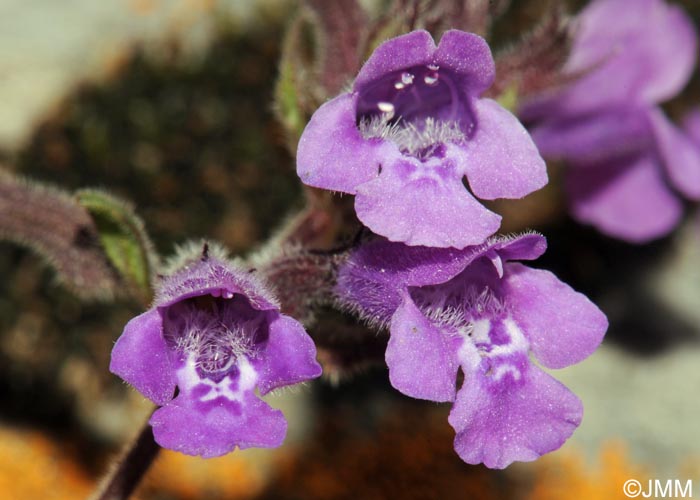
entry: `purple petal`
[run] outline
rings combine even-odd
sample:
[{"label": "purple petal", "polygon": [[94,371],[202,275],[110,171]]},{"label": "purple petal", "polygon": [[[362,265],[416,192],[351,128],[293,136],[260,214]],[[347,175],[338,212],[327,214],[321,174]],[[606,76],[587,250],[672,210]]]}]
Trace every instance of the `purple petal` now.
[{"label": "purple petal", "polygon": [[355,207],[358,218],[375,233],[385,236],[390,240],[403,242],[409,245],[422,245],[434,247],[450,247],[459,248],[482,243],[499,228],[501,218],[484,207],[470,195],[454,172],[453,165],[446,159],[433,159],[424,163],[408,158],[386,166],[378,178],[358,187]]},{"label": "purple petal", "polygon": [[394,143],[377,139],[366,140],[361,136],[356,123],[356,94],[343,94],[321,106],[314,114],[305,129],[299,141],[297,155],[297,172],[304,184],[331,190],[354,194],[357,186],[376,177],[381,163],[386,156],[401,156]]},{"label": "purple petal", "polygon": [[515,237],[494,237],[484,244],[477,247],[468,247],[462,250],[432,248],[428,247],[409,247],[400,243],[389,242],[383,239],[365,243],[352,253],[347,261],[340,268],[334,293],[339,301],[350,309],[363,313],[367,319],[378,324],[388,324],[396,310],[402,303],[402,293],[410,286],[418,287],[445,283],[464,271],[466,267],[482,256],[493,254],[503,260],[530,260],[538,257],[546,250],[546,240],[539,234],[526,234]]},{"label": "purple petal", "polygon": [[466,173],[469,184],[476,196],[483,199],[510,198],[520,198],[544,186],[548,182],[546,166],[529,134],[515,116],[490,99],[480,99],[475,102],[475,112],[477,119],[477,127],[475,135],[466,145]]},{"label": "purple petal", "polygon": [[162,447],[191,455],[196,455],[208,458],[224,455],[234,450],[237,446],[242,449],[253,447],[276,447],[281,445],[286,434],[287,424],[281,411],[273,409],[251,393],[247,393],[242,401],[231,401],[225,398],[218,398],[213,406],[203,413],[198,407],[196,403],[183,393],[151,416],[150,423],[153,428],[155,440]]},{"label": "purple petal", "polygon": [[386,362],[389,368],[389,375],[392,386],[401,392],[411,397],[441,402],[453,401],[455,397],[458,364],[456,354],[461,341],[456,338],[450,338],[442,332],[421,313],[406,293],[403,302],[392,318],[390,328],[391,334],[386,352]]},{"label": "purple petal", "polygon": [[409,247],[401,243],[390,242],[382,239],[364,244],[352,254],[348,264],[341,272],[351,272],[359,278],[379,283],[395,284],[401,287],[410,286],[420,286],[445,282],[458,274],[463,270],[466,264],[462,256],[464,252],[449,248],[442,249],[427,247]]},{"label": "purple petal", "polygon": [[599,0],[592,3],[582,12],[571,55],[564,70],[575,73],[595,68],[589,75],[581,79],[562,96],[559,102],[567,112],[580,112],[594,108],[600,109],[612,103],[633,101],[654,104],[674,96],[684,87],[694,69],[697,46],[697,37],[692,22],[679,6],[670,5],[660,0]]},{"label": "purple petal", "polygon": [[546,248],[546,240],[539,234],[526,234],[515,237],[495,237],[479,247],[469,247],[462,250],[421,247],[409,247],[403,244],[379,240],[366,243],[352,253],[347,262],[342,265],[338,273],[335,295],[345,304],[351,304],[371,316],[379,323],[387,323],[402,302],[402,292],[410,286],[418,287],[445,283],[464,271],[466,267],[479,258],[490,253],[495,253],[503,260],[532,260],[543,254]]},{"label": "purple petal", "polygon": [[165,404],[172,399],[176,385],[175,376],[168,355],[168,349],[162,334],[162,319],[156,308],[150,310],[134,318],[128,322],[122,334],[117,341],[111,353],[110,371],[129,383],[150,400],[159,405]]},{"label": "purple petal", "polygon": [[634,243],[643,243],[667,234],[679,223],[682,213],[682,205],[675,195],[670,191],[661,175],[660,166],[654,156],[648,155],[630,158],[613,160],[593,166],[569,168],[566,179],[566,186],[570,199],[571,213],[579,221],[593,225],[603,233]]},{"label": "purple petal", "polygon": [[429,32],[422,30],[418,30],[389,40],[377,47],[361,69],[354,83],[353,90],[360,90],[363,86],[392,72],[418,65],[422,65],[430,63],[436,46]]},{"label": "purple petal", "polygon": [[447,68],[453,71],[461,77],[462,84],[469,89],[468,95],[479,95],[492,85],[495,75],[495,64],[489,46],[483,38],[474,34],[456,30],[449,30],[442,37],[434,56],[434,63],[443,68]]},{"label": "purple petal", "polygon": [[657,108],[651,112],[651,121],[657,142],[657,146],[662,157],[669,177],[672,184],[676,189],[688,198],[694,200],[700,200],[700,144],[694,144],[691,138],[669,121],[661,110]]},{"label": "purple petal", "polygon": [[579,162],[594,162],[607,158],[634,153],[647,148],[651,139],[651,131],[649,125],[649,108],[622,106],[595,113],[573,117],[563,117],[545,120],[531,130],[532,137],[542,155],[548,158],[569,159]]},{"label": "purple petal", "polygon": [[313,342],[299,322],[290,317],[284,315],[280,315],[271,322],[269,329],[269,337],[266,344],[264,357],[253,362],[259,377],[258,386],[261,394],[266,394],[273,389],[318,377],[321,373],[321,367],[316,361],[316,350]]},{"label": "purple petal", "polygon": [[337,282],[334,292],[339,301],[352,309],[363,313],[367,319],[378,324],[388,324],[392,316],[402,301],[402,292],[412,285],[419,286],[445,282],[460,273],[466,265],[461,252],[451,249],[440,249],[425,247],[409,247],[400,243],[394,243],[381,239],[364,244],[351,254],[347,262],[342,265],[338,273]]},{"label": "purple petal", "polygon": [[512,310],[514,320],[522,329],[530,343],[531,351],[542,365],[549,368],[562,368],[580,362],[591,354],[600,345],[608,325],[606,316],[584,295],[575,291],[549,271],[532,269],[517,263],[508,263],[505,268],[505,295]]},{"label": "purple petal", "polygon": [[248,300],[253,308],[260,310],[279,309],[276,301],[270,292],[246,269],[239,268],[229,263],[223,262],[213,257],[209,257],[191,262],[171,276],[167,277],[157,288],[154,304],[161,309],[188,298],[207,295],[231,297],[235,294],[241,294]]},{"label": "purple petal", "polygon": [[490,248],[496,251],[503,260],[534,260],[541,256],[545,252],[547,247],[546,240],[542,235],[535,233],[527,233],[513,237],[495,237],[490,244]]},{"label": "purple petal", "polygon": [[546,453],[558,449],[574,431],[581,421],[583,409],[580,400],[564,386],[532,364],[531,365],[520,375],[524,378],[516,382],[510,376],[495,384],[489,381],[489,377],[481,370],[466,375],[464,383],[458,394],[448,420],[457,433],[455,440],[455,450],[464,461],[471,464],[483,463],[486,467],[501,469],[516,461],[531,461]]}]

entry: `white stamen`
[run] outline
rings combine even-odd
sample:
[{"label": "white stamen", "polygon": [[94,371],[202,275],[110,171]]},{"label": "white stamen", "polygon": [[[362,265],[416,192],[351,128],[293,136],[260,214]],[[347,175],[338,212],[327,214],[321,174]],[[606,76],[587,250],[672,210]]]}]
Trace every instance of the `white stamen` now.
[{"label": "white stamen", "polygon": [[492,254],[494,255],[489,256],[489,258],[494,266],[498,274],[499,278],[502,278],[504,272],[503,267],[503,263],[501,257],[496,253]]},{"label": "white stamen", "polygon": [[411,85],[413,82],[415,76],[412,74],[407,72],[403,72],[401,76],[401,82],[405,85]]}]

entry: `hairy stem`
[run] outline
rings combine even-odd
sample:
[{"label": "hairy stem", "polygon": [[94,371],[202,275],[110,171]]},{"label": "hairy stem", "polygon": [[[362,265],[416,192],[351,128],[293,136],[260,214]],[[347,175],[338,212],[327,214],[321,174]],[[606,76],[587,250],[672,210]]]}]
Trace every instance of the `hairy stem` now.
[{"label": "hairy stem", "polygon": [[99,241],[99,231],[89,213],[70,195],[59,190],[15,177],[10,172],[0,168],[0,240],[8,240],[27,246],[45,258],[57,272],[61,282],[68,286],[79,296],[86,299],[102,299],[113,298],[125,285],[107,257]]},{"label": "hairy stem", "polygon": [[125,500],[130,497],[157,456],[161,448],[154,440],[152,428],[147,421],[137,436],[126,448],[104,480],[97,491],[90,500]]}]

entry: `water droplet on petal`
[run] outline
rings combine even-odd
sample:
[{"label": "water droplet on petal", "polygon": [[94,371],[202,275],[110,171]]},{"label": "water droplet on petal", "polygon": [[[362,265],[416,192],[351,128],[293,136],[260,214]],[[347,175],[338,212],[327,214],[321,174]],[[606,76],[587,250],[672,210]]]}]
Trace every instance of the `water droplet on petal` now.
[{"label": "water droplet on petal", "polygon": [[437,84],[439,78],[437,73],[433,73],[435,74],[427,75],[424,78],[424,80],[425,84],[429,86],[433,86]]},{"label": "water droplet on petal", "polygon": [[224,291],[222,296],[226,299],[230,299],[233,298],[234,294],[232,292],[228,291]]},{"label": "water droplet on petal", "polygon": [[395,108],[393,104],[388,102],[380,102],[376,105],[381,112],[386,114],[389,119],[393,117],[395,112]]}]

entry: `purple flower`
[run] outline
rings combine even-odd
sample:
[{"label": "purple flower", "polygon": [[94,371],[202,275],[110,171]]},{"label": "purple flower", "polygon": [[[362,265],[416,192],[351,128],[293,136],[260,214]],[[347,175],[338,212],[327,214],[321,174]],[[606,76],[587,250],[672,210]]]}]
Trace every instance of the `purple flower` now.
[{"label": "purple flower", "polygon": [[163,281],[159,288],[152,308],[129,322],[113,349],[110,370],[132,385],[150,400],[161,406],[150,419],[156,442],[164,447],[192,455],[207,457],[220,456],[239,448],[280,446],[285,436],[287,424],[281,412],[272,408],[255,395],[256,388],[264,395],[273,389],[317,377],[322,371],[315,359],[315,346],[298,321],[282,314],[268,291],[249,273],[215,257],[204,256],[192,261]]},{"label": "purple flower", "polygon": [[377,48],[358,74],[351,90],[322,105],[312,117],[299,142],[297,158],[297,171],[303,182],[309,185],[356,195],[355,207],[358,218],[375,233],[412,245],[461,248],[482,242],[499,228],[500,217],[482,206],[464,186],[465,176],[472,193],[481,199],[520,198],[542,187],[547,181],[546,168],[530,137],[516,118],[493,100],[478,97],[493,83],[495,69],[489,47],[480,36],[453,30],[445,33],[437,48],[428,32],[417,31],[389,40]]},{"label": "purple flower", "polygon": [[668,120],[656,104],[675,96],[688,81],[696,61],[697,37],[692,23],[679,6],[671,6],[660,0],[597,0],[588,5],[578,17],[572,51],[564,69],[565,73],[585,75],[563,89],[527,100],[519,115],[530,124],[533,137],[544,157],[565,159],[569,167],[565,181],[572,215],[581,222],[591,224],[604,233],[632,242],[644,242],[665,235],[677,225],[683,212],[679,194],[691,199],[700,199],[700,154],[683,132]]},{"label": "purple flower", "polygon": [[[491,468],[504,468],[514,461],[530,461],[561,446],[581,422],[582,404],[569,390],[530,361],[530,354],[545,368],[562,368],[579,362],[591,354],[600,343],[607,327],[607,320],[601,311],[582,294],[576,292],[547,271],[532,269],[511,260],[536,258],[543,253],[546,245],[543,236],[530,234],[511,239],[492,239],[483,245],[458,251],[405,246],[384,241],[370,243],[356,251],[340,271],[337,292],[340,303],[371,321],[389,326],[390,335],[386,356],[391,384],[403,393],[416,398],[454,403],[448,420],[456,431],[455,450],[464,461],[473,464],[482,463]],[[461,387],[456,387],[459,369],[465,377]]]}]

